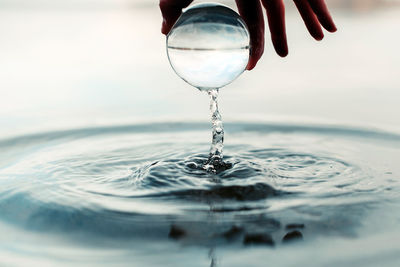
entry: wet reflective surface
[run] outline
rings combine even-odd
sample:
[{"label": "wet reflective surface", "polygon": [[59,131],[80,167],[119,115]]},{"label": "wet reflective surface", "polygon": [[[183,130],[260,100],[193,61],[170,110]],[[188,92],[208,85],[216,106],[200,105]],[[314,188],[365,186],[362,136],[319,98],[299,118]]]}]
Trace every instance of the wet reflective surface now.
[{"label": "wet reflective surface", "polygon": [[[290,262],[288,258],[276,258],[289,249],[295,258],[318,246],[320,251],[335,249],[335,253],[323,253],[316,258],[315,265],[332,261],[331,256],[347,246],[340,242],[375,247],[374,251],[390,255],[384,260],[398,259],[397,247],[390,244],[390,240],[398,235],[399,209],[399,173],[400,135],[359,129],[265,124],[226,124],[227,141],[225,161],[231,166],[216,173],[205,172],[202,167],[208,156],[209,125],[197,123],[162,123],[82,129],[38,134],[11,138],[0,141],[0,229],[2,236],[1,254],[15,264],[21,264],[25,261],[53,264],[87,263],[99,265],[113,263],[155,266],[165,261],[178,266],[186,266],[192,257],[197,260],[192,266],[225,266],[263,263],[261,259],[275,253],[271,260],[276,263]],[[366,258],[356,251],[343,258],[348,262]],[[376,243],[377,236],[384,239],[385,243]],[[44,247],[34,246],[38,239]],[[150,257],[155,252],[160,257]]]}]

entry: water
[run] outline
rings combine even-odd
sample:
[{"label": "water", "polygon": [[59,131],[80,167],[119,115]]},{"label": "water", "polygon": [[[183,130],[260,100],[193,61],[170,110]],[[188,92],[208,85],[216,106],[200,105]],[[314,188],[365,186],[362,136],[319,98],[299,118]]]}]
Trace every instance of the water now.
[{"label": "water", "polygon": [[250,46],[249,33],[244,22],[236,12],[224,6],[216,4],[200,4],[189,8],[178,20],[167,37],[167,52],[171,65],[177,74],[179,76],[188,83],[201,90],[208,90],[222,87],[230,83],[238,77],[245,69],[248,63]]},{"label": "water", "polygon": [[223,148],[224,134],[224,130],[221,116],[219,112],[218,104],[217,100],[218,96],[218,90],[212,90],[208,92],[210,99],[210,109],[212,116],[212,145],[210,150],[209,161],[218,161],[222,160],[223,156]]},{"label": "water", "polygon": [[212,141],[209,156],[207,161],[203,167],[206,170],[212,172],[219,172],[225,170],[230,167],[230,163],[224,163],[223,158],[224,129],[221,115],[220,114],[218,106],[218,88],[213,90],[209,90],[208,93],[210,97],[210,105],[212,128]]},{"label": "water", "polygon": [[267,260],[271,265],[344,266],[395,266],[399,259],[400,185],[400,135],[368,130],[337,127],[225,123],[228,141],[223,158],[230,166],[219,172],[207,172],[202,167],[208,158],[207,141],[209,125],[201,123],[159,123],[70,130],[59,132],[46,132],[0,140],[0,265],[69,265],[166,266],[263,266]]}]

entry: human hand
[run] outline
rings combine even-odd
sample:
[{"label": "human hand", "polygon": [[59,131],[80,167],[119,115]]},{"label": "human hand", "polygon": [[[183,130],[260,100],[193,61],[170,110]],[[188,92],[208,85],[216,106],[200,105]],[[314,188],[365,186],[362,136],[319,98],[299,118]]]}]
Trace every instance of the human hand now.
[{"label": "human hand", "polygon": [[[288,49],[286,33],[285,18],[285,9],[283,0],[236,0],[237,7],[241,16],[246,23],[250,33],[251,53],[247,69],[250,70],[254,68],[264,52],[264,19],[262,9],[263,4],[267,15],[269,28],[273,45],[277,54],[284,58],[288,53]],[[321,26],[331,33],[337,30],[335,25],[326,5],[325,0],[293,0],[310,34],[317,40],[322,40],[324,36]],[[162,31],[163,34],[168,34],[171,29],[181,14],[183,8],[188,7],[193,0],[160,0],[160,8],[163,16]]]}]

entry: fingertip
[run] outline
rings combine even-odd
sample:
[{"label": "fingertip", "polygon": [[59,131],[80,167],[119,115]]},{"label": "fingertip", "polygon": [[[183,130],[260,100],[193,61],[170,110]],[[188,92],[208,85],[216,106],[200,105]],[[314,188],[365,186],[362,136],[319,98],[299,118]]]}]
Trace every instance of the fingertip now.
[{"label": "fingertip", "polygon": [[286,57],[288,54],[289,53],[287,44],[285,41],[285,43],[279,46],[276,46],[275,44],[275,50],[277,54],[281,57]]},{"label": "fingertip", "polygon": [[246,70],[250,70],[254,69],[262,55],[263,51],[263,47],[260,49],[254,50],[250,50],[250,55],[248,63],[246,67]]},{"label": "fingertip", "polygon": [[315,40],[320,41],[322,41],[324,39],[324,35],[322,32],[318,34],[313,36]]},{"label": "fingertip", "polygon": [[335,24],[334,24],[328,29],[327,30],[332,33],[337,32],[337,28]]},{"label": "fingertip", "polygon": [[337,31],[337,28],[335,24],[332,19],[329,19],[329,21],[322,21],[321,24],[327,31],[333,33]]},{"label": "fingertip", "polygon": [[248,71],[250,71],[256,66],[247,65],[246,69],[244,70]]},{"label": "fingertip", "polygon": [[162,27],[161,32],[163,35],[168,35],[169,31],[163,28]]},{"label": "fingertip", "polygon": [[337,31],[336,25],[335,24],[326,4],[326,1],[320,0],[308,0],[308,2],[311,8],[315,14],[317,16],[320,23],[327,31],[332,33]]},{"label": "fingertip", "polygon": [[306,24],[306,26],[308,30],[311,35],[315,40],[320,41],[324,39],[324,35],[323,30],[318,22],[315,20],[316,21],[311,21]]},{"label": "fingertip", "polygon": [[281,57],[283,58],[287,56],[288,54],[288,50],[284,50],[280,51],[277,51],[277,54]]},{"label": "fingertip", "polygon": [[173,26],[173,23],[172,23],[168,21],[164,18],[162,24],[161,32],[165,35],[167,35],[171,30]]},{"label": "fingertip", "polygon": [[162,34],[167,35],[168,32],[166,28],[165,21],[162,23],[161,30],[161,32]]},{"label": "fingertip", "polygon": [[252,62],[250,60],[247,66],[246,65],[246,70],[249,71],[250,71],[255,68],[255,67],[257,63],[256,62]]}]

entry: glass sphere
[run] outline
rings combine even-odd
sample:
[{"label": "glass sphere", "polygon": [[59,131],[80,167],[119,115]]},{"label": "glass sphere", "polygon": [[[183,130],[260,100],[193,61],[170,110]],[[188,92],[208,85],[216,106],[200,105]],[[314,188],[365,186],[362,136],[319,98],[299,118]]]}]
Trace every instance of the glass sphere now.
[{"label": "glass sphere", "polygon": [[230,83],[238,77],[246,68],[249,59],[250,43],[249,33],[245,23],[237,13],[228,7],[218,4],[200,4],[187,9],[180,17],[171,30],[167,37],[167,52],[170,63],[175,72],[185,81],[201,90],[208,90],[220,88]]}]

